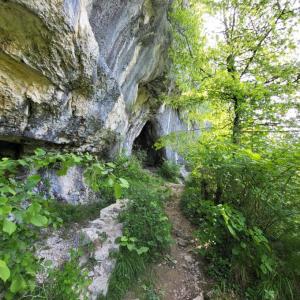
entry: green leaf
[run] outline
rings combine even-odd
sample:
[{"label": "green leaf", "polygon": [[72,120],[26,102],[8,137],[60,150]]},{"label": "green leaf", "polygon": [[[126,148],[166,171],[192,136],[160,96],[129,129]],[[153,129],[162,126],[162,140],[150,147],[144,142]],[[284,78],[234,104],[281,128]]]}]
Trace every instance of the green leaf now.
[{"label": "green leaf", "polygon": [[127,188],[125,189],[129,188],[129,184],[128,181],[122,178],[119,178],[120,182],[120,186],[123,188]]},{"label": "green leaf", "polygon": [[39,148],[35,150],[35,155],[40,156],[42,156],[46,154],[46,153],[43,149]]},{"label": "green leaf", "polygon": [[242,244],[240,244],[243,249],[246,249],[247,247],[246,243],[242,242],[240,243]]},{"label": "green leaf", "polygon": [[22,276],[20,275],[16,275],[13,279],[10,287],[10,291],[15,294],[16,293],[25,289],[26,289],[26,282]]},{"label": "green leaf", "polygon": [[122,236],[120,240],[123,242],[127,242],[128,240],[129,239],[125,236]]},{"label": "green leaf", "polygon": [[235,255],[239,255],[240,253],[239,249],[235,248],[232,249],[232,254]]},{"label": "green leaf", "polygon": [[135,249],[135,245],[133,244],[127,244],[127,247],[129,251],[131,251]]},{"label": "green leaf", "polygon": [[229,225],[228,223],[226,224],[227,228],[231,234],[234,238],[238,238],[234,230],[231,225]]},{"label": "green leaf", "polygon": [[5,217],[12,211],[12,207],[8,205],[6,205],[0,208],[0,216]]},{"label": "green leaf", "polygon": [[76,162],[77,164],[81,162],[82,160],[82,158],[81,157],[74,154],[72,154],[72,158],[75,164]]},{"label": "green leaf", "polygon": [[65,176],[67,174],[68,170],[68,166],[64,165],[65,166],[61,166],[63,167],[57,171],[56,174],[59,176]]},{"label": "green leaf", "polygon": [[8,278],[9,280],[10,275],[10,271],[6,264],[6,262],[2,260],[0,260],[0,277],[2,280],[2,281],[6,282],[7,280]]},{"label": "green leaf", "polygon": [[116,166],[114,163],[110,162],[106,164],[107,166],[111,168],[115,168]]},{"label": "green leaf", "polygon": [[128,239],[132,242],[136,242],[137,240],[137,238],[133,237],[131,237]]},{"label": "green leaf", "polygon": [[40,182],[41,178],[41,176],[37,174],[35,174],[33,175],[28,177],[27,179],[26,186],[28,189],[32,189],[33,188]]},{"label": "green leaf", "polygon": [[5,219],[3,223],[3,231],[9,234],[10,235],[15,232],[17,227],[15,223],[10,221],[11,220]]},{"label": "green leaf", "polygon": [[1,194],[9,193],[13,195],[14,196],[16,195],[16,191],[7,185],[5,185],[5,186],[1,188]]},{"label": "green leaf", "polygon": [[149,248],[147,247],[143,247],[145,246],[141,247],[138,249],[137,250],[138,255],[144,254],[145,253],[149,251]]},{"label": "green leaf", "polygon": [[48,221],[48,219],[44,216],[38,214],[33,216],[32,216],[30,220],[30,222],[34,225],[38,227],[42,227],[47,225]]},{"label": "green leaf", "polygon": [[28,162],[25,162],[27,161],[23,159],[19,159],[18,162],[21,166],[26,167],[28,166]]},{"label": "green leaf", "polygon": [[122,189],[120,184],[116,183],[114,185],[114,195],[116,199],[120,199],[122,194]]},{"label": "green leaf", "polygon": [[114,185],[114,180],[111,178],[109,178],[108,181],[108,186],[111,187]]}]

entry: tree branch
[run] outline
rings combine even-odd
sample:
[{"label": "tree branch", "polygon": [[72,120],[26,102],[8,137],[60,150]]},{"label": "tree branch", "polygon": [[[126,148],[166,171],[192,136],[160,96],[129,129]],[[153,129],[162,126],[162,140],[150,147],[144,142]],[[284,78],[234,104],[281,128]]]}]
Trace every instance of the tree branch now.
[{"label": "tree branch", "polygon": [[[246,74],[251,64],[255,58],[258,51],[264,42],[268,37],[272,31],[272,25],[265,33],[260,40],[252,52],[252,55],[249,60],[245,67],[240,76],[241,77]],[[275,26],[277,25],[281,17],[285,14],[286,6],[280,11],[280,12],[275,21]]]}]

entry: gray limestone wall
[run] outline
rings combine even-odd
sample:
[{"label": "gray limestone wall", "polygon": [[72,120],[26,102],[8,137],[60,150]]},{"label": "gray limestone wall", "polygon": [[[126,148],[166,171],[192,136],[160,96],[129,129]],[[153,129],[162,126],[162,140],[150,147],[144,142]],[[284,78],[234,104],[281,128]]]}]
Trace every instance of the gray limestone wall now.
[{"label": "gray limestone wall", "polygon": [[[1,154],[13,149],[13,155],[30,152],[37,147],[43,147],[47,149],[61,149],[80,152],[88,151],[101,156],[111,156],[122,150],[129,154],[133,144],[148,120],[154,120],[159,136],[184,127],[178,113],[166,108],[159,108],[157,101],[162,90],[166,89],[163,78],[166,70],[167,57],[171,36],[167,17],[170,0],[8,0],[0,0],[0,138]],[[175,153],[167,150],[167,158],[178,161]]]}]

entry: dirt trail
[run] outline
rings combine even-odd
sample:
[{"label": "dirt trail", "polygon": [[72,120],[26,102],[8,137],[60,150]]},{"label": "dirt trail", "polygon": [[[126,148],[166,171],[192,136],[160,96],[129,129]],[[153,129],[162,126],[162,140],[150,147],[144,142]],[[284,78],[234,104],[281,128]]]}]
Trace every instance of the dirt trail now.
[{"label": "dirt trail", "polygon": [[[184,185],[180,184],[173,184],[169,183],[168,185],[172,191],[172,195],[166,206],[166,212],[172,224],[172,235],[174,242],[171,246],[170,251],[159,264],[152,266],[151,273],[154,277],[155,290],[161,300],[204,300],[203,294],[204,288],[206,285],[203,274],[200,270],[203,269],[200,264],[202,263],[193,255],[193,250],[195,246],[195,242],[192,235],[193,231],[193,228],[189,221],[182,215],[180,208],[180,198],[184,188]],[[139,300],[139,299],[132,290],[126,295],[125,300]]]},{"label": "dirt trail", "polygon": [[203,287],[205,284],[204,277],[200,270],[199,262],[195,258],[192,251],[194,247],[194,242],[192,234],[193,228],[190,223],[182,214],[179,205],[181,193],[182,193],[184,186],[180,184],[169,184],[172,191],[172,199],[167,203],[166,212],[173,226],[172,233],[174,243],[171,247],[170,253],[163,262],[154,267],[155,274],[157,275],[156,288],[162,295],[162,300],[191,300],[195,299],[199,300],[203,300]]}]

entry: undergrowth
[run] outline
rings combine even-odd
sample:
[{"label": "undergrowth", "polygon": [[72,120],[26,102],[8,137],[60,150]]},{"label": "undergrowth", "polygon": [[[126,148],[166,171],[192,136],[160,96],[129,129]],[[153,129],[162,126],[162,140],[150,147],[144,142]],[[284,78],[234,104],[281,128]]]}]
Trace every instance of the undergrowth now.
[{"label": "undergrowth", "polygon": [[115,176],[125,178],[129,183],[129,188],[124,193],[126,198],[130,199],[128,208],[119,218],[124,223],[123,232],[123,237],[120,242],[121,247],[120,251],[117,255],[117,263],[110,280],[109,290],[106,299],[116,300],[121,299],[127,291],[146,270],[148,265],[161,257],[168,248],[171,242],[170,225],[169,221],[164,211],[164,204],[170,195],[170,191],[164,187],[162,179],[153,175],[149,172],[142,169],[141,164],[137,159],[133,158],[128,159],[120,157],[116,162]]},{"label": "undergrowth", "polygon": [[211,152],[201,153],[201,168],[195,169],[182,197],[181,206],[184,213],[197,227],[196,236],[199,242],[198,253],[208,261],[208,273],[219,285],[218,291],[223,290],[227,291],[232,290],[243,299],[285,299],[290,300],[299,299],[300,265],[300,257],[299,248],[300,242],[299,211],[300,207],[299,198],[299,157],[298,144],[290,145],[288,149],[275,147],[260,155],[247,150],[239,150],[218,145]]},{"label": "undergrowth", "polygon": [[[40,269],[40,263],[34,255],[35,249],[35,244],[38,240],[42,228],[51,227],[55,229],[62,225],[64,221],[68,223],[81,221],[99,213],[99,208],[103,207],[106,201],[121,197],[122,188],[126,188],[128,184],[125,179],[117,177],[114,173],[115,164],[109,163],[103,163],[96,158],[88,154],[58,153],[47,153],[41,149],[37,149],[33,155],[17,159],[3,158],[0,162],[0,285],[0,295],[8,299],[17,299],[25,294],[32,293],[36,288],[36,275]],[[59,204],[49,197],[47,193],[39,188],[43,180],[43,174],[47,169],[56,170],[58,177],[66,174],[69,168],[77,165],[84,168],[85,182],[96,192],[106,192],[105,201],[99,199],[99,203],[83,206],[72,207],[65,204]]]},{"label": "undergrowth", "polygon": [[[160,257],[169,247],[171,240],[169,221],[164,211],[164,204],[169,196],[169,190],[164,187],[164,181],[158,176],[152,175],[149,171],[143,170],[141,164],[137,159],[120,157],[114,162],[104,163],[89,155],[78,155],[67,153],[47,153],[39,148],[34,155],[15,160],[11,159],[3,159],[0,163],[1,180],[0,185],[0,226],[2,233],[0,240],[0,292],[4,293],[6,299],[28,299],[32,296],[37,299],[66,299],[75,300],[82,296],[89,283],[87,275],[78,264],[80,252],[73,252],[70,259],[61,268],[55,269],[49,268],[49,276],[44,284],[36,286],[35,278],[38,272],[42,270],[43,263],[39,262],[34,255],[35,250],[34,245],[38,240],[42,228],[51,227],[70,226],[74,223],[85,222],[98,216],[101,208],[122,197],[130,199],[127,208],[120,216],[120,221],[124,224],[123,235],[119,240],[120,252],[115,254],[117,262],[111,277],[107,299],[120,300],[130,287],[147,269],[147,265]],[[43,174],[47,169],[56,170],[59,177],[65,175],[69,168],[78,165],[84,169],[85,182],[94,190],[102,195],[99,201],[91,204],[74,206],[64,203],[60,203],[49,198],[45,190],[40,190],[39,186],[43,179]],[[145,294],[155,297],[154,293],[147,285],[144,290]]]},{"label": "undergrowth", "polygon": [[171,182],[177,183],[180,175],[180,166],[176,164],[171,161],[165,160],[158,170],[158,174],[167,180]]},{"label": "undergrowth", "polygon": [[50,201],[48,206],[49,210],[53,216],[59,217],[64,225],[64,228],[70,226],[74,223],[85,223],[89,221],[99,217],[99,211],[109,205],[115,202],[115,198],[111,192],[109,193],[104,187],[101,191],[101,198],[97,201],[91,203],[75,205],[62,202]]},{"label": "undergrowth", "polygon": [[77,299],[87,300],[88,296],[87,289],[91,281],[88,277],[88,270],[79,266],[79,261],[82,254],[82,249],[73,249],[70,254],[70,259],[66,262],[59,268],[51,268],[46,266],[48,276],[44,283],[37,286],[33,294],[29,294],[21,298],[24,299],[36,299],[43,300],[41,299],[52,300],[56,299],[65,300],[79,300]]}]

